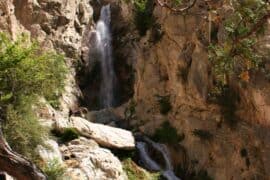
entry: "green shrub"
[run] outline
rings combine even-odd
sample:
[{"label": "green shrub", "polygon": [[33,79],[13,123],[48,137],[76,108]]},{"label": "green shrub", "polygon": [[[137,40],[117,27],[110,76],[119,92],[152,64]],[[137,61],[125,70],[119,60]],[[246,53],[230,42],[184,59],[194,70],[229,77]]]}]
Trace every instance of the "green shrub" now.
[{"label": "green shrub", "polygon": [[138,29],[141,36],[144,36],[149,28],[154,24],[154,18],[152,13],[153,9],[153,0],[136,0],[134,1],[135,11],[135,24],[137,28]]},{"label": "green shrub", "polygon": [[221,112],[225,121],[230,127],[234,127],[236,126],[238,121],[239,121],[239,117],[236,115],[237,105],[240,100],[240,98],[238,94],[231,88],[227,85],[226,85],[219,84],[215,86],[209,94],[209,101],[217,104],[221,106]]},{"label": "green shrub", "polygon": [[162,96],[156,95],[157,100],[159,103],[159,105],[160,113],[164,115],[168,114],[169,112],[172,108],[170,101],[170,96]]},{"label": "green shrub", "polygon": [[48,177],[48,180],[60,180],[64,179],[64,174],[66,170],[59,162],[57,159],[55,159],[50,161],[42,168],[44,172]]},{"label": "green shrub", "polygon": [[79,134],[77,130],[73,128],[66,128],[63,133],[62,133],[60,137],[61,141],[65,143],[66,142],[72,141],[73,140],[79,138]]},{"label": "green shrub", "polygon": [[177,6],[181,4],[182,2],[182,0],[172,0],[174,5]]},{"label": "green shrub", "polygon": [[4,121],[2,125],[4,135],[11,147],[13,149],[31,159],[36,157],[33,151],[38,144],[42,143],[42,139],[47,135],[46,130],[40,126],[33,108],[38,101],[38,97],[43,96],[48,100],[56,100],[62,89],[63,89],[66,70],[63,56],[57,54],[53,52],[43,52],[42,48],[35,42],[30,42],[24,34],[15,41],[13,41],[6,35],[0,32],[0,103],[1,115]]},{"label": "green shrub", "polygon": [[125,171],[128,177],[128,180],[159,180],[160,178],[160,174],[158,173],[150,173],[145,170],[141,168],[135,163],[131,160],[133,159],[127,158],[129,159],[126,159],[122,162],[124,171]]},{"label": "green shrub", "polygon": [[198,129],[194,129],[192,133],[193,133],[193,135],[198,137],[203,140],[211,140],[213,138],[213,134],[206,130]]},{"label": "green shrub", "polygon": [[153,138],[153,140],[163,143],[175,144],[181,141],[185,138],[185,136],[184,134],[178,135],[177,130],[171,126],[169,122],[167,121],[163,123],[161,127],[156,130],[152,138]]},{"label": "green shrub", "polygon": [[125,119],[127,120],[131,120],[133,117],[134,119],[134,117],[136,113],[136,109],[137,103],[133,100],[135,99],[133,99],[129,102],[128,107],[126,107],[124,114],[125,115]]},{"label": "green shrub", "polygon": [[57,54],[52,52],[46,52],[45,54],[36,42],[32,43],[27,41],[27,37],[23,36],[17,39],[17,41],[13,42],[4,34],[0,34],[0,83],[1,99],[3,98],[11,103],[16,102],[20,96],[26,96],[43,95],[49,99],[54,97],[63,88],[64,84],[65,74],[66,70],[63,56]]},{"label": "green shrub", "polygon": [[58,109],[59,111],[60,105],[60,101],[59,100],[61,96],[61,92],[55,92],[53,95],[49,96],[46,97],[47,101],[54,109]]},{"label": "green shrub", "polygon": [[31,105],[26,101],[21,104],[15,108],[13,105],[8,105],[6,112],[6,120],[3,125],[3,132],[6,139],[9,144],[12,148],[12,149],[21,154],[34,161],[37,156],[35,148],[38,144],[42,144],[43,139],[47,137],[47,129],[41,126],[37,120],[35,114],[31,109]]}]

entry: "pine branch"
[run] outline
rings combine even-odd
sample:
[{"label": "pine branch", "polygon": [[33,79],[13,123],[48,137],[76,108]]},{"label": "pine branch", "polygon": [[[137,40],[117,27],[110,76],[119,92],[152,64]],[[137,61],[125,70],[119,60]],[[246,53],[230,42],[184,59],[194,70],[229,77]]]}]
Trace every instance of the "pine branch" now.
[{"label": "pine branch", "polygon": [[247,38],[258,31],[267,21],[269,17],[270,19],[270,11],[268,11],[267,14],[264,15],[252,28],[248,33],[242,36],[237,37],[234,41],[236,43],[237,43],[242,40]]}]

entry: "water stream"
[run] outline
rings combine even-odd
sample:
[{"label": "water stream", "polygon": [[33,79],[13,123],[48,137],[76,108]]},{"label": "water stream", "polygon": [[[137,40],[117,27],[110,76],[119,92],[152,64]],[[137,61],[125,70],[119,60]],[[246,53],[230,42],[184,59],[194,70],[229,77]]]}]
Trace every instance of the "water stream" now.
[{"label": "water stream", "polygon": [[110,27],[111,19],[111,14],[110,5],[107,5],[102,7],[99,21],[97,22],[96,31],[95,30],[97,45],[96,43],[97,50],[99,54],[99,60],[101,64],[101,71],[102,79],[100,89],[99,100],[100,98],[100,104],[102,108],[108,108],[112,106],[114,101],[114,88],[115,74],[113,64],[112,50],[111,39]]},{"label": "water stream", "polygon": [[[140,163],[147,169],[151,171],[160,171],[164,177],[168,180],[180,180],[180,178],[179,178],[174,174],[172,162],[171,161],[169,152],[165,145],[163,144],[158,143],[154,142],[148,138],[144,136],[143,141],[145,142],[137,142],[136,145],[137,150],[138,148],[139,153]],[[155,157],[151,157],[150,150],[150,149],[154,150],[160,153],[164,161],[164,165],[162,167],[157,161],[156,163]]]}]

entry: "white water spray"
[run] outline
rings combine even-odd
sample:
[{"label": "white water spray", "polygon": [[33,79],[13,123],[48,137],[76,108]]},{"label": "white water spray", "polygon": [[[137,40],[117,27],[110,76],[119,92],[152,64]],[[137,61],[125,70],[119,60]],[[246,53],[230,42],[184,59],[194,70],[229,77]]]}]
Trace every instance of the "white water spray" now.
[{"label": "white water spray", "polygon": [[111,107],[113,105],[114,95],[114,88],[115,74],[113,64],[112,52],[111,39],[110,27],[111,15],[110,5],[107,5],[102,7],[99,21],[97,22],[96,31],[95,30],[97,41],[97,49],[100,55],[100,58],[99,58],[101,65],[102,80],[100,90],[100,102],[102,107],[105,108]]},{"label": "white water spray", "polygon": [[[174,174],[173,169],[172,163],[171,161],[169,152],[165,145],[158,143],[153,142],[153,141],[146,137],[143,138],[145,142],[137,142],[136,146],[139,152],[140,160],[140,161],[148,170],[155,171],[161,171],[163,176],[168,180],[181,180]],[[149,153],[147,147],[149,146],[159,152],[160,152],[165,162],[165,166],[163,169],[153,158]]]}]

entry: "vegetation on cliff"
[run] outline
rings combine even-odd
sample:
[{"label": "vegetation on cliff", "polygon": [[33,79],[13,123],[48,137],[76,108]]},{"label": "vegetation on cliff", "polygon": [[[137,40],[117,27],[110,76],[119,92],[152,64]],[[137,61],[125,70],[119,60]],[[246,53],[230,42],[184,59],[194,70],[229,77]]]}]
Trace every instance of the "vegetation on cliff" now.
[{"label": "vegetation on cliff", "polygon": [[3,119],[2,127],[4,135],[12,149],[21,154],[33,160],[36,158],[35,147],[42,142],[43,138],[46,137],[46,130],[38,122],[34,109],[35,105],[37,105],[39,97],[44,96],[47,100],[55,101],[63,88],[66,70],[63,56],[57,54],[53,52],[46,52],[35,42],[30,42],[27,36],[23,35],[19,37],[16,41],[13,41],[6,35],[2,33],[0,35],[0,97],[1,119]]},{"label": "vegetation on cliff", "polygon": [[56,159],[54,159],[50,161],[46,163],[46,164],[43,168],[43,170],[48,177],[48,180],[61,180],[65,179],[64,176],[64,175],[66,171],[65,167],[62,166],[60,162]]},{"label": "vegetation on cliff", "polygon": [[158,173],[150,173],[138,166],[132,159],[128,158],[122,161],[123,167],[127,175],[129,180],[139,180],[137,179],[144,180],[159,180],[160,178],[160,174]]},{"label": "vegetation on cliff", "polygon": [[229,15],[223,23],[220,18],[216,18],[215,23],[224,24],[226,33],[223,41],[216,43],[210,45],[209,50],[209,58],[213,66],[213,71],[217,81],[223,84],[228,84],[229,78],[234,75],[238,76],[242,81],[248,82],[250,78],[250,74],[253,70],[257,70],[263,66],[263,58],[256,46],[258,45],[258,36],[264,32],[264,27],[267,21],[270,16],[269,6],[269,2],[262,0],[256,1],[233,1],[233,5],[234,11]]},{"label": "vegetation on cliff", "polygon": [[170,144],[176,144],[182,141],[185,137],[185,135],[183,134],[179,135],[176,129],[173,127],[171,125],[168,121],[165,121],[161,126],[161,127],[156,130],[152,138],[156,141],[158,142]]},{"label": "vegetation on cliff", "polygon": [[144,36],[149,28],[154,24],[154,18],[152,13],[153,9],[153,0],[136,0],[134,1],[135,11],[135,24],[140,34],[140,35]]}]

